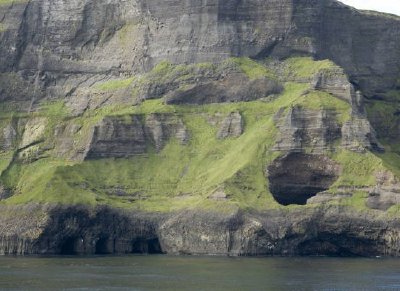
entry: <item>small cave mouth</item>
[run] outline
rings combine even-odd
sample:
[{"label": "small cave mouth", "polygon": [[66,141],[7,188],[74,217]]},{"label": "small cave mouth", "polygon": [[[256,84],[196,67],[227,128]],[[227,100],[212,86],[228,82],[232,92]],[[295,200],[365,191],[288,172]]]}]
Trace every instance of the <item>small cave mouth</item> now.
[{"label": "small cave mouth", "polygon": [[74,255],[78,254],[78,250],[79,238],[73,237],[68,237],[70,238],[66,238],[62,243],[60,249],[60,254],[63,255]]},{"label": "small cave mouth", "polygon": [[320,256],[343,257],[375,256],[382,252],[379,251],[379,246],[372,241],[364,238],[356,237],[354,235],[350,235],[346,233],[335,234],[329,233],[323,233],[315,237],[308,240],[304,241],[298,245],[298,254],[302,256]]},{"label": "small cave mouth", "polygon": [[96,242],[95,249],[95,254],[103,255],[110,254],[114,253],[114,242],[108,238],[101,238]]},{"label": "small cave mouth", "polygon": [[269,189],[275,200],[280,204],[285,206],[290,205],[305,205],[308,199],[328,189],[338,178],[340,170],[340,166],[334,161],[323,155],[319,155],[300,153],[290,153],[275,160],[268,168],[267,172],[269,183]]},{"label": "small cave mouth", "polygon": [[137,239],[133,242],[132,253],[139,254],[162,254],[163,252],[158,238],[153,238],[155,239]]}]

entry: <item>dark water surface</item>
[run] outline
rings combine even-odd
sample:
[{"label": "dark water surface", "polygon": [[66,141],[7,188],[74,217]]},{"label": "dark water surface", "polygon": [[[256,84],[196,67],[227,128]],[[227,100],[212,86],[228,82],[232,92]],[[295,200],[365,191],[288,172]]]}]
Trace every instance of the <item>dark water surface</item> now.
[{"label": "dark water surface", "polygon": [[400,290],[400,260],[394,259],[323,258],[247,258],[199,257],[144,256],[96,257],[0,257],[0,290],[7,290]]}]

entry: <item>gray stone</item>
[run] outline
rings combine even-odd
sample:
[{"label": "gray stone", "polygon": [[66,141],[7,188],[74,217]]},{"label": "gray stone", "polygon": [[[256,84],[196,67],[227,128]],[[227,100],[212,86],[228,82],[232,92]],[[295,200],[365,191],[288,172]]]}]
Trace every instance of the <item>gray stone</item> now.
[{"label": "gray stone", "polygon": [[172,138],[177,138],[181,144],[187,143],[189,139],[189,135],[182,121],[176,115],[170,114],[162,114],[154,113],[147,116],[143,123],[143,116],[139,115],[132,115],[109,117],[104,118],[94,129],[91,142],[87,145],[85,159],[104,158],[121,158],[136,155],[145,154],[148,149],[148,145],[152,144],[158,152],[162,150],[168,140]]},{"label": "gray stone", "polygon": [[307,204],[317,204],[328,203],[333,201],[337,201],[348,198],[352,197],[352,194],[350,193],[333,193],[325,192],[322,192],[318,193],[314,196],[308,199],[307,200]]},{"label": "gray stone", "polygon": [[240,113],[238,112],[231,112],[222,122],[220,126],[219,130],[217,134],[217,138],[222,139],[228,138],[231,137],[235,138],[241,136],[243,132],[244,128],[244,122],[242,117]]},{"label": "gray stone", "polygon": [[92,139],[85,159],[102,158],[121,158],[145,153],[146,149],[146,138],[142,123],[139,116],[132,115],[126,118],[122,117],[106,117],[100,124],[95,127]]},{"label": "gray stone", "polygon": [[170,213],[148,213],[103,207],[91,208],[80,206],[46,206],[42,205],[8,206],[2,205],[0,213],[0,254],[100,254],[153,253],[214,255],[278,255],[282,256],[305,255],[329,255],[342,256],[346,255],[369,256],[399,256],[400,252],[398,241],[400,237],[400,221],[392,216],[381,217],[382,212],[373,210],[365,213],[356,213],[353,208],[329,205],[304,208],[295,208],[290,211],[278,209],[261,212],[244,213],[243,211],[218,212],[195,210]]},{"label": "gray stone", "polygon": [[13,149],[13,148],[15,145],[17,137],[17,132],[13,125],[10,122],[3,130],[3,138],[2,149],[6,151],[9,150]]},{"label": "gray stone", "polygon": [[347,121],[343,126],[341,130],[342,140],[341,146],[345,148],[350,150],[362,152],[367,149],[380,152],[384,151],[383,147],[376,138],[375,132],[367,119],[363,117],[353,116],[351,120]]},{"label": "gray stone", "polygon": [[282,86],[276,81],[265,78],[262,78],[254,80],[248,80],[245,76],[231,76],[223,79],[217,82],[203,83],[198,83],[192,86],[174,92],[167,95],[166,102],[168,104],[198,104],[221,103],[228,102],[251,101],[263,98],[272,94],[277,94],[283,91]]},{"label": "gray stone", "polygon": [[189,134],[186,128],[181,119],[179,119],[176,115],[170,114],[160,114],[154,113],[149,115],[148,115],[145,121],[145,130],[147,137],[151,140],[155,147],[157,151],[160,151],[165,145],[168,140],[173,137],[178,139],[181,144],[186,144],[189,140]]},{"label": "gray stone", "polygon": [[295,54],[310,55],[320,59],[328,58],[340,65],[350,77],[351,81],[367,95],[372,96],[375,92],[390,89],[396,84],[400,63],[400,22],[398,17],[358,11],[333,0],[316,1],[302,0],[298,1],[278,0],[215,1],[198,3],[151,0],[122,1],[90,0],[79,1],[45,0],[30,0],[1,5],[0,10],[2,29],[0,33],[0,71],[5,73],[16,72],[35,87],[28,99],[39,100],[41,96],[62,97],[68,96],[79,87],[88,86],[95,80],[107,79],[111,76],[131,76],[135,73],[147,71],[162,60],[168,60],[175,63],[219,62],[231,56],[248,56],[261,59],[270,56],[282,58]]},{"label": "gray stone", "polygon": [[274,150],[283,151],[302,152],[300,151],[310,150],[315,153],[321,153],[331,148],[336,140],[340,139],[340,128],[336,121],[336,112],[327,110],[312,110],[296,106],[291,108],[290,108],[287,114],[281,111],[275,118],[279,132]]},{"label": "gray stone", "polygon": [[377,186],[370,192],[368,197],[366,201],[366,205],[370,208],[372,209],[376,209],[384,211],[388,210],[391,206],[398,205],[400,204],[400,187],[387,187]]}]

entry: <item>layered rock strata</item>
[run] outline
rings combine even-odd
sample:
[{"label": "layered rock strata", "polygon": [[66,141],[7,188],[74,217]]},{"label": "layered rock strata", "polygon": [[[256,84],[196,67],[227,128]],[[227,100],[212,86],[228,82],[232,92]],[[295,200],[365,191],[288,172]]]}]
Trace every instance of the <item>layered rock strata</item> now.
[{"label": "layered rock strata", "polygon": [[44,210],[37,206],[18,208],[20,212],[30,217],[31,225],[27,225],[21,220],[12,220],[8,213],[17,209],[3,209],[1,223],[0,254],[98,254],[157,253],[179,254],[250,255],[322,255],[375,256],[379,255],[398,256],[400,251],[399,238],[399,219],[382,220],[372,214],[360,215],[348,208],[335,206],[300,209],[295,209],[289,213],[285,210],[270,211],[265,213],[250,213],[236,212],[229,214],[189,211],[167,214],[149,214],[137,212],[117,211],[105,208],[89,209],[83,207],[73,208],[48,207]]},{"label": "layered rock strata", "polygon": [[[44,95],[63,97],[73,94],[77,87],[88,86],[111,75],[117,76],[146,71],[162,60],[168,60],[176,63],[219,62],[231,56],[248,56],[256,58],[275,57],[284,58],[294,54],[310,55],[322,59],[330,59],[345,69],[353,83],[371,97],[375,93],[395,86],[399,72],[399,21],[397,17],[358,11],[333,0],[307,1],[248,0],[239,2],[233,0],[202,3],[176,3],[172,1],[138,0],[129,2],[119,1],[73,1],[27,0],[23,1],[7,1],[0,6],[1,23],[0,38],[2,45],[0,49],[0,69],[2,81],[13,73],[34,85],[34,90],[26,94],[19,94],[20,98],[34,102]],[[3,99],[9,99],[14,95],[7,90],[2,92]]]}]

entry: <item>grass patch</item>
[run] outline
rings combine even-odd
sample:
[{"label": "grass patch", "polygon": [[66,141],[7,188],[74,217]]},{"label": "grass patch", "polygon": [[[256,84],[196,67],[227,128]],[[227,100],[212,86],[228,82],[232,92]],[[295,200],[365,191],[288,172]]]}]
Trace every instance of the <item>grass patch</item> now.
[{"label": "grass patch", "polygon": [[379,171],[384,171],[385,169],[383,162],[380,158],[370,152],[360,153],[350,151],[346,150],[340,150],[339,152],[334,154],[332,158],[338,162],[342,167],[342,172],[338,180],[334,184],[332,188],[343,186],[358,187],[366,186],[367,187],[376,185],[376,180],[375,173]]},{"label": "grass patch", "polygon": [[166,84],[176,82],[183,83],[190,81],[194,81],[198,77],[203,77],[210,74],[212,75],[215,74],[218,66],[214,64],[210,63],[199,63],[186,65],[182,64],[177,65],[171,63],[167,61],[162,61],[155,66],[151,71],[145,74],[138,79],[137,85],[141,85],[150,83],[153,84]]},{"label": "grass patch", "polygon": [[[400,100],[400,90],[392,90],[383,95],[385,96],[385,100],[395,102],[399,102]],[[396,86],[400,87],[400,78],[397,82],[399,84]]]},{"label": "grass patch", "polygon": [[400,112],[400,105],[396,103],[383,101],[375,101],[368,104],[367,107],[367,113],[370,120],[373,121],[373,125],[378,134],[379,137],[384,139],[398,135],[398,128],[399,116],[394,113]]},{"label": "grass patch", "polygon": [[26,3],[29,1],[27,0],[0,0],[0,6],[5,6],[15,4],[22,3]]},{"label": "grass patch", "polygon": [[0,176],[9,166],[13,159],[14,153],[12,152],[5,152],[0,154]]},{"label": "grass patch", "polygon": [[255,61],[249,58],[241,57],[243,58],[232,58],[228,60],[228,62],[232,62],[238,66],[246,76],[250,79],[259,79],[265,77],[272,78],[276,78],[272,71],[267,68],[266,66],[262,65]]},{"label": "grass patch", "polygon": [[378,156],[383,162],[385,167],[391,171],[396,177],[400,178],[400,167],[399,169],[400,163],[400,156],[398,151],[395,152],[390,150],[390,146],[386,145],[385,146],[386,152],[382,154],[378,154]]},{"label": "grass patch", "polygon": [[53,118],[57,118],[58,120],[63,119],[69,116],[71,114],[70,113],[63,100],[55,100],[57,101],[52,101],[42,102],[40,105],[39,115],[41,116]]},{"label": "grass patch", "polygon": [[118,32],[118,37],[120,46],[124,48],[127,48],[130,42],[134,41],[134,39],[132,39],[132,35],[135,35],[137,32],[138,27],[139,29],[139,23],[135,21],[133,21],[125,24]]},{"label": "grass patch", "polygon": [[364,191],[354,190],[351,197],[344,199],[340,202],[340,205],[346,206],[350,206],[355,209],[359,211],[371,211],[370,209],[366,207],[366,200],[369,196],[369,193],[368,193]]},{"label": "grass patch", "polygon": [[10,205],[15,204],[24,204],[33,202],[38,203],[50,203],[73,204],[86,204],[93,205],[97,202],[94,197],[85,191],[81,191],[79,187],[75,187],[71,193],[71,188],[66,187],[65,181],[59,179],[56,174],[59,167],[65,167],[69,164],[64,161],[49,159],[43,159],[32,163],[26,164],[15,163],[2,177],[2,181],[5,186],[12,189],[16,194],[2,203]]},{"label": "grass patch", "polygon": [[98,84],[95,87],[96,89],[102,91],[115,91],[128,88],[131,83],[135,80],[135,77],[130,77],[132,78],[123,79],[109,80],[109,81]]},{"label": "grass patch", "polygon": [[336,66],[332,61],[328,60],[315,61],[310,57],[294,57],[286,60],[284,63],[286,67],[286,74],[293,77],[298,78],[307,79],[311,78],[320,71],[324,69],[328,69]]},{"label": "grass patch", "polygon": [[33,116],[42,117],[44,118],[46,124],[45,133],[44,133],[46,138],[44,145],[46,147],[54,141],[54,132],[56,127],[61,124],[66,119],[67,119],[70,113],[63,100],[56,100],[54,101],[48,101],[40,103],[40,108],[38,112],[33,114]]},{"label": "grass patch", "polygon": [[0,33],[6,31],[7,30],[7,26],[1,23],[0,24]]},{"label": "grass patch", "polygon": [[335,97],[328,93],[319,91],[312,91],[303,95],[296,100],[296,104],[309,109],[314,110],[321,110],[323,109],[328,110],[332,110],[336,111],[339,124],[343,124],[351,118],[351,106],[346,102],[340,99]]}]

